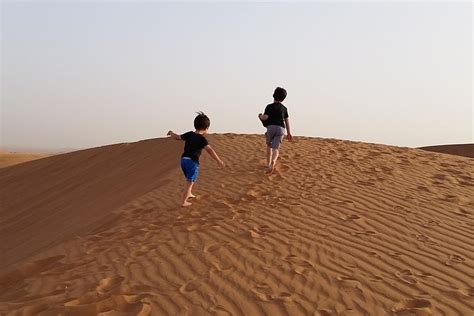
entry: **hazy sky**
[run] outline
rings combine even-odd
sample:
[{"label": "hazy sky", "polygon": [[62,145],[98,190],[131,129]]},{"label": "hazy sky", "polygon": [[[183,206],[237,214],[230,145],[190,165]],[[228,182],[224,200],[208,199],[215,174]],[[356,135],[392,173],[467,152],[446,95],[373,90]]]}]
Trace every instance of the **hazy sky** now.
[{"label": "hazy sky", "polygon": [[319,136],[407,146],[473,142],[473,23],[473,5],[469,2],[324,2],[302,3],[249,3],[81,2],[35,2],[1,1],[2,52],[1,147],[40,149],[81,148],[164,136],[169,129],[179,133],[191,130],[195,112],[201,110],[211,117],[211,132],[258,133],[265,132],[256,117],[272,99],[273,88],[283,85],[288,91],[287,104],[294,135]]}]

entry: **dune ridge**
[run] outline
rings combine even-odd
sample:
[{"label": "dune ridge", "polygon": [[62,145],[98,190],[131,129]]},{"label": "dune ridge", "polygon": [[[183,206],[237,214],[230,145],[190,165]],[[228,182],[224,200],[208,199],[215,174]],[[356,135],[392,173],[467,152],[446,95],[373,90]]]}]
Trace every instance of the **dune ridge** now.
[{"label": "dune ridge", "polygon": [[50,154],[34,153],[24,153],[10,152],[0,151],[0,168],[11,166],[29,161],[38,159],[50,156]]},{"label": "dune ridge", "polygon": [[435,152],[462,156],[472,158],[474,158],[474,144],[453,144],[449,145],[442,145],[432,146],[420,147],[420,149]]},{"label": "dune ridge", "polygon": [[[228,164],[227,169],[219,169],[209,157],[203,155],[200,178],[194,191],[198,196],[190,208],[179,208],[179,191],[183,181],[178,164],[182,144],[164,139],[151,140],[127,145],[116,145],[44,159],[0,170],[0,192],[7,205],[2,209],[1,238],[10,238],[2,251],[2,273],[0,277],[0,313],[90,315],[448,315],[468,315],[474,308],[472,224],[473,220],[474,166],[471,159],[428,152],[422,150],[328,139],[299,137],[294,143],[285,143],[276,172],[264,177],[264,152],[262,135],[209,135],[210,142]],[[20,229],[29,216],[48,217],[53,231],[73,218],[83,222],[71,226],[77,236],[55,236],[55,243],[29,237],[29,248],[25,248]],[[31,205],[33,201],[48,194],[42,205]],[[62,199],[61,207],[50,209],[57,199]],[[46,223],[40,222],[28,229],[41,229]],[[84,211],[84,201],[96,212]],[[31,194],[25,193],[32,187],[37,188]],[[67,212],[59,211],[69,203]],[[6,233],[5,227],[17,227]],[[77,193],[70,193],[74,183]],[[90,192],[85,188],[92,182]]]}]

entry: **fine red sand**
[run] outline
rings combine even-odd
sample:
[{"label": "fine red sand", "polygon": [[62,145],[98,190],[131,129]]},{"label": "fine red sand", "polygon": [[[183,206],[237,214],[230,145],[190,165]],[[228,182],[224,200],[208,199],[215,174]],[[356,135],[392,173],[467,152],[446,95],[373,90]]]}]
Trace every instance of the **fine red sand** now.
[{"label": "fine red sand", "polygon": [[455,144],[453,145],[441,145],[435,146],[421,147],[420,149],[426,150],[429,151],[449,154],[453,155],[457,155],[467,157],[474,158],[474,144]]},{"label": "fine red sand", "polygon": [[264,136],[226,134],[208,136],[210,142],[229,167],[221,169],[203,152],[199,180],[194,191],[198,196],[189,208],[179,207],[180,191],[184,180],[178,165],[183,143],[166,138],[101,147],[50,157],[0,169],[0,241],[0,314],[27,315],[470,315],[474,309],[472,226],[474,221],[474,165],[472,159],[413,149],[338,140],[300,137],[293,143],[285,143],[275,171],[271,176],[264,175]]},{"label": "fine red sand", "polygon": [[28,153],[22,153],[4,152],[0,151],[0,168],[1,168],[18,164],[33,160],[38,159],[49,156],[48,154]]}]

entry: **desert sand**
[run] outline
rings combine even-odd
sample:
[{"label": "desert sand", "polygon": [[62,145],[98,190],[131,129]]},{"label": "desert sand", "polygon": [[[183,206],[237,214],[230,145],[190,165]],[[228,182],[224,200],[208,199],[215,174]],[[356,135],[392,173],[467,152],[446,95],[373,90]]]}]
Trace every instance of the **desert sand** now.
[{"label": "desert sand", "polygon": [[0,168],[11,166],[29,161],[49,156],[48,154],[34,153],[20,153],[12,152],[0,151]]},{"label": "desert sand", "polygon": [[462,156],[467,157],[474,158],[474,144],[453,144],[451,145],[442,145],[434,146],[420,147],[420,149],[436,152],[449,154]]},{"label": "desert sand", "polygon": [[184,180],[178,165],[183,143],[169,139],[156,139],[101,147],[50,157],[0,169],[1,208],[0,213],[0,314],[7,315],[471,315],[474,308],[474,249],[472,229],[474,221],[474,159],[414,149],[329,139],[299,137],[292,143],[284,143],[281,157],[273,175],[264,175],[264,138],[260,135],[208,135],[210,142],[229,167],[221,169],[203,152],[199,179],[194,190],[197,197],[189,208],[179,207],[180,191]]}]

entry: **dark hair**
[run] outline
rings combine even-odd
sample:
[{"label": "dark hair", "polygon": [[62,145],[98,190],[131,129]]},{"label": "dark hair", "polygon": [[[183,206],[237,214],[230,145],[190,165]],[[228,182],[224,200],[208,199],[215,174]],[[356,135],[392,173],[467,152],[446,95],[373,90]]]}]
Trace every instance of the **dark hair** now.
[{"label": "dark hair", "polygon": [[194,126],[196,130],[205,130],[209,128],[210,124],[210,119],[202,112],[197,112],[198,115],[195,117],[194,122]]},{"label": "dark hair", "polygon": [[284,100],[285,99],[287,95],[287,91],[283,88],[279,87],[277,87],[274,92],[273,97],[275,101],[280,101],[280,102]]}]

